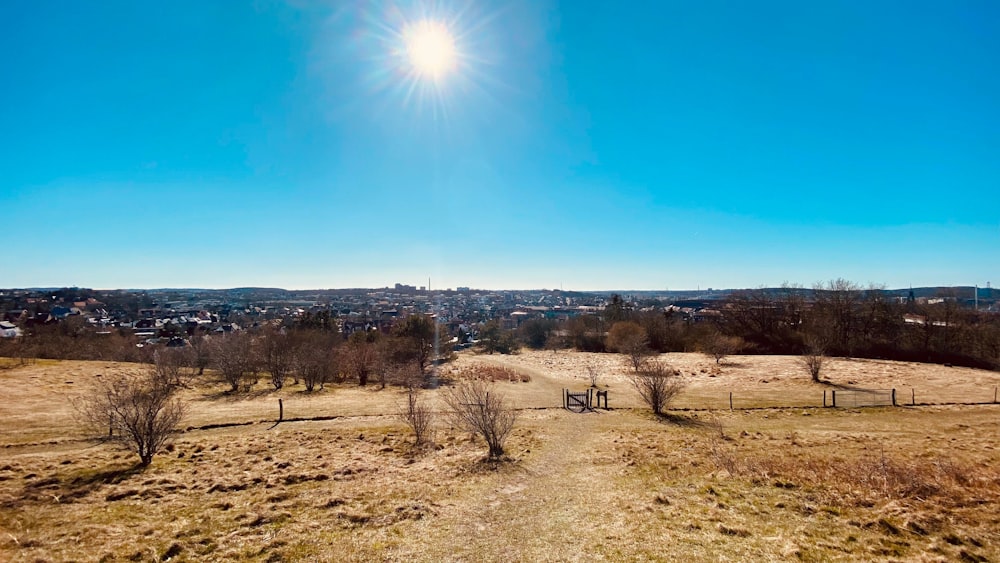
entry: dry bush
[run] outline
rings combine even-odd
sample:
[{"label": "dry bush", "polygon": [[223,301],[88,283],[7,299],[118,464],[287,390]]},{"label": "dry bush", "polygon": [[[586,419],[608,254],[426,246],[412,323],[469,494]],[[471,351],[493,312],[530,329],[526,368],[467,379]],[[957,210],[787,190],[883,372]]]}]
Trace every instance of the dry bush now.
[{"label": "dry bush", "polygon": [[6,339],[0,339],[0,356],[5,356],[9,358],[9,361],[0,362],[0,369],[11,369],[17,367],[22,367],[34,364],[37,355],[30,340],[24,336],[18,336],[18,337]]},{"label": "dry bush", "polygon": [[485,440],[489,448],[489,459],[500,459],[504,453],[503,447],[512,430],[517,418],[517,412],[509,408],[505,403],[503,396],[490,385],[482,381],[464,381],[442,391],[442,396],[451,411],[451,415],[455,425],[480,436]]},{"label": "dry bush", "polygon": [[810,353],[802,356],[801,361],[803,365],[813,381],[820,381],[820,375],[825,358],[823,355]]},{"label": "dry bush", "polygon": [[530,382],[530,376],[502,366],[486,365],[476,365],[463,371],[464,378],[469,380],[491,382],[510,382],[514,383],[521,382]]},{"label": "dry bush", "polygon": [[434,422],[434,413],[417,386],[408,386],[404,407],[399,417],[409,426],[414,435],[416,445],[421,446],[431,442]]},{"label": "dry bush", "polygon": [[586,368],[588,374],[588,378],[590,382],[590,386],[594,388],[598,387],[598,382],[600,373],[593,365],[587,365]]},{"label": "dry bush", "polygon": [[119,442],[139,456],[141,465],[146,466],[150,464],[154,455],[162,449],[185,413],[185,408],[179,399],[172,397],[172,386],[163,383],[154,372],[135,376],[110,376],[99,381],[89,393],[77,399],[75,405],[81,425],[100,436],[107,432],[107,438]]},{"label": "dry bush", "polygon": [[810,375],[812,381],[820,382],[820,375],[825,359],[825,347],[817,340],[814,339],[807,342],[806,351],[801,358],[802,364]]},{"label": "dry bush", "polygon": [[673,369],[663,362],[649,362],[639,371],[630,376],[630,381],[645,403],[650,406],[655,415],[661,415],[673,400],[684,388],[684,382],[680,379],[678,371]]}]

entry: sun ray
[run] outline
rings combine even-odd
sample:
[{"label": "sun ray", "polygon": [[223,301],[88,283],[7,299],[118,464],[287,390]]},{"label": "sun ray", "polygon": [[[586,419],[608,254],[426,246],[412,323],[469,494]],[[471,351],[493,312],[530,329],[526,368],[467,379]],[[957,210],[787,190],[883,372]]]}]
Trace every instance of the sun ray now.
[{"label": "sun ray", "polygon": [[385,3],[374,3],[359,11],[367,26],[360,33],[354,47],[366,61],[369,70],[362,78],[368,91],[380,98],[379,103],[396,103],[412,112],[410,117],[435,121],[453,119],[462,112],[463,101],[488,100],[497,104],[495,88],[486,84],[498,82],[499,77],[490,75],[495,71],[496,60],[488,55],[496,51],[490,25],[498,15],[496,10],[483,11],[476,3],[440,1],[403,4],[390,0]]}]

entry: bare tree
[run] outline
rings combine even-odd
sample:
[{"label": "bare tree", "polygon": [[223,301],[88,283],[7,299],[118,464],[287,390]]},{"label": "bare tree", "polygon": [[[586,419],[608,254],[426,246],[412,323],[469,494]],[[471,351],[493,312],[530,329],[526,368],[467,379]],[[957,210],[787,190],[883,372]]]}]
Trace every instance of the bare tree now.
[{"label": "bare tree", "polygon": [[482,381],[463,381],[443,391],[442,395],[451,412],[452,419],[456,425],[483,438],[489,447],[489,459],[498,459],[504,455],[503,447],[512,430],[517,418],[517,412],[507,406],[502,395],[495,390],[493,386]]},{"label": "bare tree", "polygon": [[631,376],[631,382],[642,398],[651,408],[654,414],[661,415],[673,400],[684,388],[684,382],[679,378],[679,373],[663,362],[648,362],[642,369]]},{"label": "bare tree", "polygon": [[231,387],[230,392],[238,392],[241,387],[248,387],[256,383],[259,370],[259,365],[250,335],[243,333],[232,333],[227,335],[213,338],[212,343],[212,362],[221,379]]},{"label": "bare tree", "polygon": [[614,323],[608,333],[607,342],[609,348],[624,355],[635,372],[638,372],[651,354],[648,344],[648,338],[645,328],[633,321],[623,321]]},{"label": "bare tree", "polygon": [[303,341],[295,357],[295,372],[302,380],[307,392],[313,392],[317,385],[322,390],[326,383],[333,380],[338,371],[337,336],[329,333],[317,331],[304,337]]},{"label": "bare tree", "polygon": [[137,376],[111,376],[100,380],[90,393],[78,399],[76,405],[82,423],[90,430],[103,434],[106,430],[110,439],[118,441],[138,455],[142,466],[148,466],[173,433],[176,426],[184,416],[185,408],[182,402],[171,394],[172,386],[164,384],[154,372]]},{"label": "bare tree", "polygon": [[598,383],[600,372],[592,365],[587,365],[586,368],[588,373],[588,377],[590,382],[590,386],[595,388],[598,387]]},{"label": "bare tree", "polygon": [[365,333],[357,332],[352,334],[346,346],[341,347],[342,362],[348,373],[356,378],[360,386],[366,386],[369,378],[376,369],[377,354],[375,340],[376,336],[370,336]]},{"label": "bare tree", "polygon": [[154,351],[153,356],[153,368],[152,375],[162,384],[168,386],[184,386],[184,380],[188,374],[185,367],[188,363],[188,359],[184,348],[162,348]]},{"label": "bare tree", "polygon": [[421,446],[428,443],[432,440],[432,433],[434,418],[434,414],[427,402],[423,398],[419,387],[410,384],[407,389],[407,393],[403,411],[400,415],[401,419],[413,430],[416,445]]},{"label": "bare tree", "polygon": [[704,344],[704,353],[714,359],[717,365],[728,356],[737,353],[742,350],[745,345],[743,338],[736,336],[728,336],[718,332],[714,332],[709,336]]},{"label": "bare tree", "polygon": [[263,333],[261,340],[261,358],[264,368],[271,374],[271,383],[276,390],[280,390],[288,376],[293,373],[296,351],[293,340],[289,334],[280,329],[270,328]]},{"label": "bare tree", "polygon": [[211,360],[211,348],[209,339],[203,335],[197,334],[191,337],[188,355],[191,369],[197,369],[196,375],[200,376],[204,374],[204,369],[210,366]]}]

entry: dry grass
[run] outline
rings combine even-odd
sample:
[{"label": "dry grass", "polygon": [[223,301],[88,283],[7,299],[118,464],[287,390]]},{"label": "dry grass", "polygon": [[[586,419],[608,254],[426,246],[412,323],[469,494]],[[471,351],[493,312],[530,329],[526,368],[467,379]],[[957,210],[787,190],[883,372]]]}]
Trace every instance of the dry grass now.
[{"label": "dry grass", "polygon": [[[999,407],[991,405],[861,409],[777,409],[685,412],[660,420],[637,408],[577,414],[555,408],[524,411],[507,446],[511,462],[486,463],[486,447],[467,433],[439,426],[434,447],[415,449],[409,430],[395,416],[405,392],[340,386],[309,395],[294,388],[235,397],[220,394],[218,385],[195,386],[184,391],[193,413],[173,447],[141,472],[129,454],[81,440],[65,399],[96,375],[138,367],[98,362],[41,363],[0,372],[5,391],[0,442],[0,561],[135,560],[365,561],[768,560],[997,560],[1000,556]],[[640,406],[612,356],[546,352],[504,358],[464,355],[449,370],[496,365],[530,375],[530,383],[498,383],[508,398],[524,407],[559,406],[561,388],[589,386],[586,369],[571,374],[572,365],[601,361],[613,406]],[[754,379],[774,379],[788,388],[823,389],[786,359],[736,357],[714,377],[699,371],[713,360],[671,355],[670,362],[707,396],[719,380],[752,393]],[[882,387],[881,377],[933,388],[937,376],[952,375],[954,385],[990,381],[996,374],[956,368],[834,360],[827,375],[830,379],[856,378],[859,385]],[[286,420],[271,430],[279,397],[284,398]],[[439,407],[438,391],[428,390],[426,398]],[[198,427],[233,423],[247,425],[204,429]],[[552,357],[566,367],[544,365]]]},{"label": "dry grass", "polygon": [[512,368],[497,365],[483,364],[475,364],[466,369],[462,370],[461,374],[464,379],[491,382],[507,382],[516,383],[521,382],[525,383],[530,382],[530,375]]}]

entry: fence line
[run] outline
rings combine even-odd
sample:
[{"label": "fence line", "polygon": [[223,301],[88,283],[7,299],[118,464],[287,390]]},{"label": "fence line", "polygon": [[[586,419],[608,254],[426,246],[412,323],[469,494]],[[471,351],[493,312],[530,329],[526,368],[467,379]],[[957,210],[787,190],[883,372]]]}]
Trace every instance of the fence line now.
[{"label": "fence line", "polygon": [[673,408],[679,410],[743,410],[767,408],[807,408],[816,407],[839,408],[892,407],[950,405],[979,405],[1000,404],[1000,388],[980,388],[981,392],[941,393],[918,393],[918,388],[909,388],[910,393],[896,388],[875,389],[838,387],[809,395],[794,393],[785,394],[780,392],[760,393],[733,391],[710,395],[680,396]]}]

